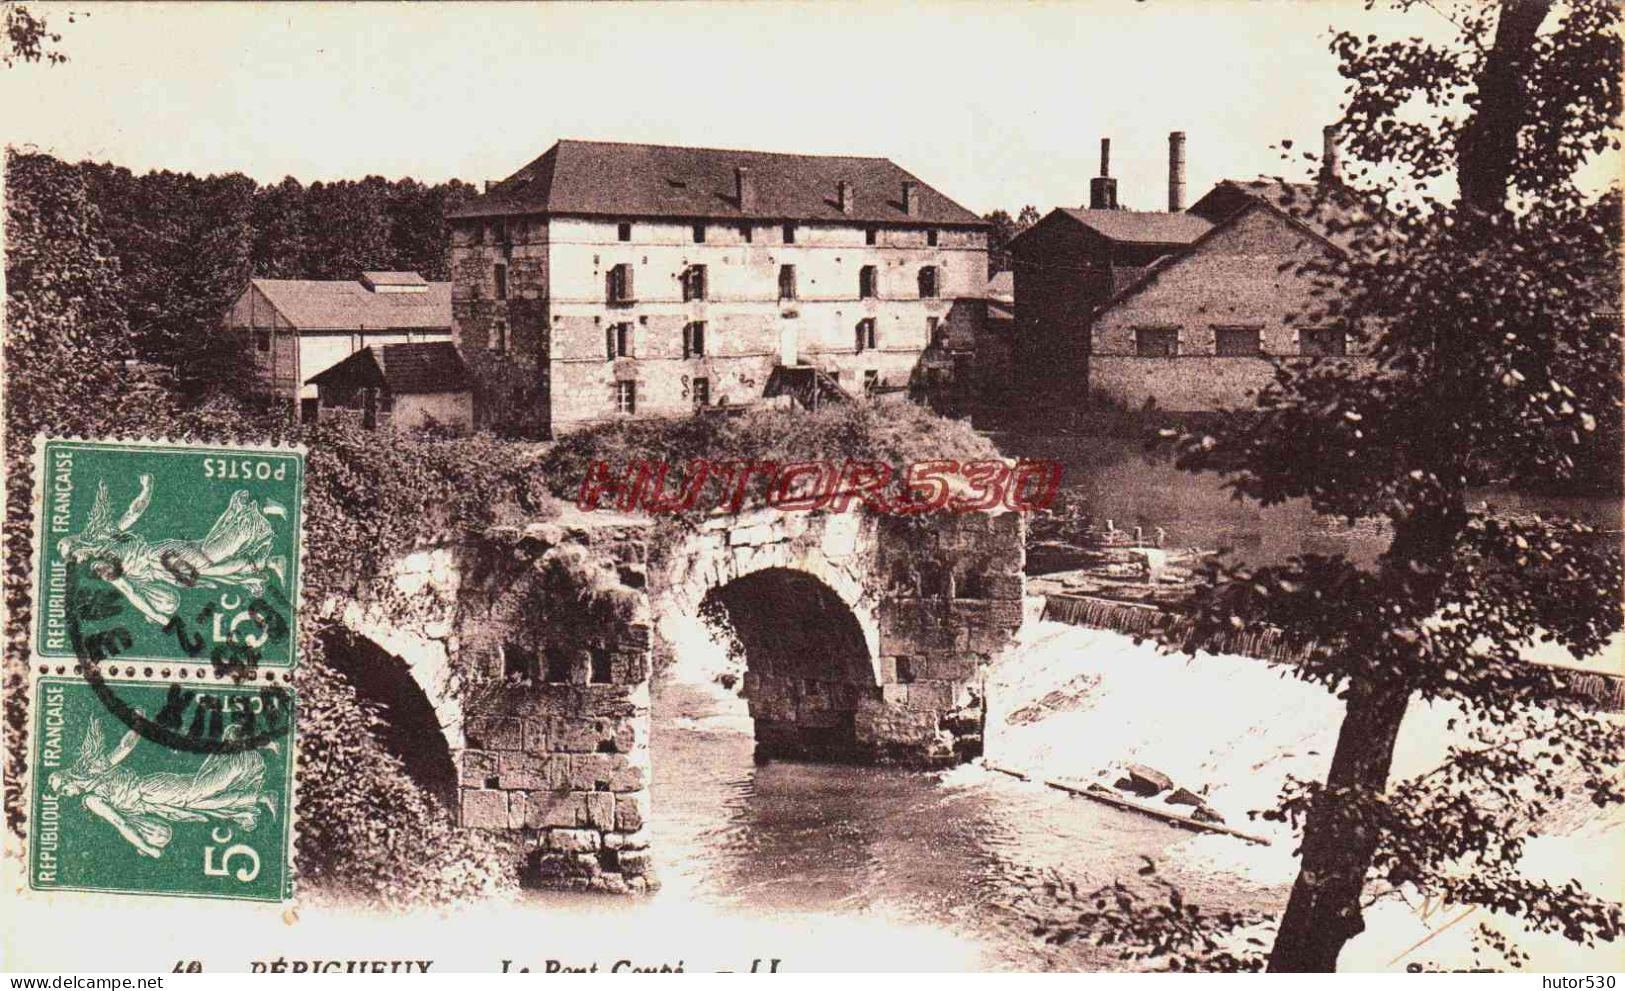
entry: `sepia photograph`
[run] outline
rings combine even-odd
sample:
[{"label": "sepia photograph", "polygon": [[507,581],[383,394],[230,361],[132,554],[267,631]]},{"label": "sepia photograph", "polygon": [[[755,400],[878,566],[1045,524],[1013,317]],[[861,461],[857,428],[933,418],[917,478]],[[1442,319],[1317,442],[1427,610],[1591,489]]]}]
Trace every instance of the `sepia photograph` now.
[{"label": "sepia photograph", "polygon": [[5,623],[1,963],[15,987],[186,987],[223,974],[1521,972],[1544,988],[1610,989],[1625,966],[1625,362],[1621,304],[1625,7],[1617,0],[987,0],[343,3],[5,1],[1,44]]}]

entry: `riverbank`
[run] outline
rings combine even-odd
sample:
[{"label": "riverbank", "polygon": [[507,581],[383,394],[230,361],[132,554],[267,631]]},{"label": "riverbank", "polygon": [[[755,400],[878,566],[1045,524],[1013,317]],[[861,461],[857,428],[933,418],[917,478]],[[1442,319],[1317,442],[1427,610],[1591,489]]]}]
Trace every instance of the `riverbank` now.
[{"label": "riverbank", "polygon": [[[1223,835],[1189,836],[1165,850],[1169,866],[1184,876],[1225,877],[1236,883],[1284,891],[1296,876],[1295,837],[1284,825],[1250,817],[1250,813],[1270,807],[1289,778],[1324,780],[1342,715],[1342,704],[1322,688],[1293,679],[1290,668],[1236,656],[1173,656],[1114,632],[1037,621],[1024,628],[1020,645],[992,671],[988,687],[987,762],[1053,780],[1110,785],[1126,763],[1152,768],[1200,797],[1231,825],[1272,841],[1264,847]],[[1464,910],[1423,912],[1414,892],[1409,903],[1396,896],[1380,900],[1369,913],[1367,932],[1347,948],[1344,970],[1397,970],[1417,961],[1444,966],[1475,966],[1470,939],[1478,921],[1447,925]],[[1524,873],[1560,884],[1572,878],[1598,895],[1618,899],[1625,886],[1613,857],[1597,858],[1596,850],[1616,848],[1625,834],[1625,815],[1587,812],[1582,806],[1546,825],[1551,834],[1531,840]],[[1394,778],[1412,777],[1439,765],[1450,747],[1469,742],[1450,722],[1461,715],[1456,706],[1415,702],[1407,715],[1395,755]],[[1474,913],[1513,934],[1514,942],[1553,970],[1624,963],[1612,948],[1589,949],[1525,932],[1515,924]]]}]

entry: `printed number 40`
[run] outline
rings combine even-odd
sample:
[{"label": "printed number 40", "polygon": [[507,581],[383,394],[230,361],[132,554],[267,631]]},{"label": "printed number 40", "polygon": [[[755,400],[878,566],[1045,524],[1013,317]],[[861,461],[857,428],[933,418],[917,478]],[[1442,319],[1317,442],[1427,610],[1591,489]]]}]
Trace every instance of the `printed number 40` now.
[{"label": "printed number 40", "polygon": [[[249,845],[238,843],[227,848],[218,866],[215,862],[216,846],[207,846],[204,851],[204,873],[209,876],[227,876],[230,871],[230,861],[235,856],[242,855],[248,857],[251,865],[238,867],[235,874],[237,881],[245,883],[253,881],[259,875],[261,866],[259,854]],[[215,843],[224,844],[232,838],[232,831],[226,827],[216,827],[211,833],[211,838]]]}]

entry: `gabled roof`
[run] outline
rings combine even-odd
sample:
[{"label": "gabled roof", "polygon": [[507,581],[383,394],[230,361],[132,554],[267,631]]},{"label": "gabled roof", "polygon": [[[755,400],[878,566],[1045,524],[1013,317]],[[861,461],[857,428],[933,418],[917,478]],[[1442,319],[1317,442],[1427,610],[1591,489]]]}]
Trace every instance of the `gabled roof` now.
[{"label": "gabled roof", "polygon": [[1355,226],[1370,222],[1374,217],[1358,196],[1340,183],[1285,182],[1281,180],[1260,178],[1253,180],[1223,180],[1188,209],[1190,213],[1201,215],[1216,224],[1224,223],[1251,202],[1262,203],[1299,222],[1316,235],[1344,249],[1349,247],[1349,237]]},{"label": "gabled roof", "polygon": [[349,329],[380,329],[449,330],[451,326],[451,285],[448,281],[427,283],[427,292],[374,293],[359,281],[283,280],[255,278],[251,283],[295,329],[322,330]]},{"label": "gabled roof", "polygon": [[1344,250],[1337,243],[1321,235],[1306,224],[1276,206],[1267,197],[1250,197],[1242,201],[1241,206],[1222,221],[1212,226],[1207,233],[1181,250],[1164,256],[1145,268],[1138,276],[1093,310],[1095,318],[1149,286],[1164,272],[1197,255],[1204,244],[1255,210],[1264,211],[1277,217],[1284,223],[1308,234],[1310,238],[1323,244],[1335,252]]},{"label": "gabled roof", "polygon": [[[809,155],[570,140],[561,140],[536,160],[448,215],[455,218],[526,214],[713,219],[741,219],[881,223],[956,226],[986,226],[980,218],[885,158]],[[735,168],[748,168],[756,199],[750,209],[742,209],[736,195]],[[905,214],[902,204],[902,182],[915,181],[915,214]],[[850,213],[840,211],[836,183],[847,181],[852,197]]]},{"label": "gabled roof", "polygon": [[985,291],[986,298],[993,300],[1014,301],[1014,274],[1012,270],[1006,269],[995,273],[988,281]]},{"label": "gabled roof", "polygon": [[424,394],[468,391],[471,387],[469,372],[454,345],[448,341],[376,345],[362,348],[338,363],[310,378],[307,383],[319,385],[349,379],[367,383],[382,384],[393,394]]},{"label": "gabled roof", "polygon": [[1129,243],[1173,245],[1190,244],[1214,226],[1211,220],[1189,213],[1163,213],[1120,210],[1063,208],[1059,210],[1110,240]]}]

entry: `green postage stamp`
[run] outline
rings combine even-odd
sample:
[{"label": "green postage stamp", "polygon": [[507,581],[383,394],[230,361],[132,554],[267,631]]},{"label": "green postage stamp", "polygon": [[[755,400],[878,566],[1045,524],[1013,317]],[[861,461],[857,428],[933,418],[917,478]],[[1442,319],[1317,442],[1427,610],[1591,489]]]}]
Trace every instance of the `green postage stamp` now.
[{"label": "green postage stamp", "polygon": [[93,663],[114,658],[181,664],[210,662],[217,673],[253,673],[257,668],[289,669],[295,662],[304,460],[301,451],[285,448],[213,447],[157,442],[107,442],[49,439],[36,444],[35,656]]},{"label": "green postage stamp", "polygon": [[100,678],[36,677],[33,688],[29,850],[29,885],[36,890],[101,891],[278,902],[292,895],[290,871],[294,704],[291,689],[277,684],[186,686],[150,681],[107,682]]}]

